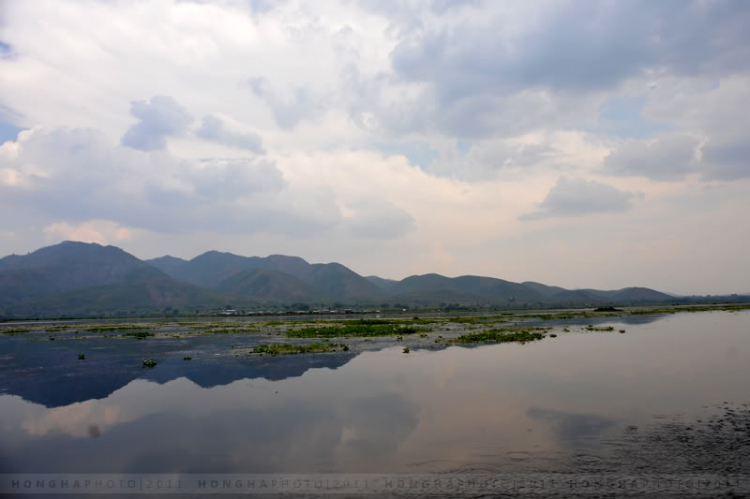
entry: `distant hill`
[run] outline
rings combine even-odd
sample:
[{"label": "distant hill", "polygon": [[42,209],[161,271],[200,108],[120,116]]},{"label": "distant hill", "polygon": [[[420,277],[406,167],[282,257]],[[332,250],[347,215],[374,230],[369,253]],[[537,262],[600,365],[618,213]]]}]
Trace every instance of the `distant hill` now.
[{"label": "distant hill", "polygon": [[391,279],[382,278],[377,276],[367,276],[366,279],[370,282],[375,285],[382,290],[389,293],[393,291],[396,287],[398,285],[399,281]]},{"label": "distant hill", "polygon": [[230,305],[235,308],[335,304],[351,306],[389,303],[395,305],[429,307],[465,306],[470,307],[590,307],[608,305],[640,305],[670,302],[680,299],[687,303],[699,302],[702,297],[678,298],[645,287],[632,287],[615,290],[578,289],[572,290],[531,281],[516,283],[496,278],[472,275],[449,277],[438,274],[414,275],[399,281],[372,276],[363,277],[340,263],[311,264],[299,257],[280,255],[246,257],[224,252],[210,251],[189,260],[168,256],[142,261],[117,247],[74,242],[64,242],[26,255],[11,255],[0,259],[0,316],[70,316],[126,314],[181,310],[207,310]]},{"label": "distant hill", "polygon": [[302,303],[312,303],[331,302],[330,298],[310,285],[292,276],[276,270],[266,270],[254,268],[242,271],[229,277],[218,284],[217,290],[237,295],[255,297],[259,302],[268,303],[283,303],[287,304]]},{"label": "distant hill", "polygon": [[[214,251],[209,251],[186,262],[165,270],[169,275],[175,279],[194,284],[205,288],[218,289],[221,283],[238,274],[251,269],[280,272],[305,283],[309,287],[299,290],[300,296],[312,289],[318,293],[313,302],[338,301],[344,303],[373,303],[385,297],[383,291],[363,277],[338,263],[320,264],[310,264],[302,258],[282,255],[273,255],[266,257],[248,257]],[[291,292],[287,281],[286,291],[280,295],[289,296]],[[281,277],[276,275],[277,282]]]},{"label": "distant hill", "polygon": [[92,316],[146,314],[165,309],[191,311],[198,309],[221,308],[228,304],[240,308],[252,307],[258,305],[257,301],[248,297],[241,298],[203,289],[193,285],[176,281],[155,269],[136,271],[122,282],[91,287],[47,295],[39,299],[19,304],[13,307],[13,314],[19,316],[45,316],[49,317],[70,316]]},{"label": "distant hill", "polygon": [[520,304],[541,304],[545,302],[544,296],[538,292],[524,285],[494,278],[478,276],[463,276],[451,278],[436,274],[424,274],[426,275],[410,276],[395,284],[393,288],[394,298],[400,301],[414,301],[420,303],[425,303],[493,304],[497,305]]},{"label": "distant hill", "polygon": [[532,289],[545,296],[552,296],[560,292],[569,291],[564,288],[557,286],[550,286],[535,282],[531,281],[526,281],[521,284]]},{"label": "distant hill", "polygon": [[0,303],[16,303],[38,298],[48,294],[128,281],[135,271],[147,272],[155,269],[117,247],[75,242],[64,242],[57,245],[43,248],[24,256],[13,255],[0,259]]},{"label": "distant hill", "polygon": [[339,263],[313,264],[307,281],[315,287],[341,303],[375,303],[383,299],[388,295],[368,280]]},{"label": "distant hill", "polygon": [[613,302],[622,303],[631,303],[635,304],[668,301],[674,298],[669,295],[649,288],[639,287],[629,287],[616,291],[610,298]]},{"label": "distant hill", "polygon": [[182,258],[178,258],[167,255],[162,257],[148,260],[144,262],[160,270],[166,274],[171,276],[172,272],[180,266],[188,262]]}]

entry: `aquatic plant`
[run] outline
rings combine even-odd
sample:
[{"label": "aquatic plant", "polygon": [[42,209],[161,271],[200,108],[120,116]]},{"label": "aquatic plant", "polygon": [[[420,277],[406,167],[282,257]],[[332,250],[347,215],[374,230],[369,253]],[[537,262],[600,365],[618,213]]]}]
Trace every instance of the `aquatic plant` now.
[{"label": "aquatic plant", "polygon": [[614,331],[614,327],[610,326],[599,326],[588,325],[585,329],[586,331],[599,332],[609,332]]},{"label": "aquatic plant", "polygon": [[187,361],[192,360],[192,357],[190,356],[185,356],[184,355],[183,360]]},{"label": "aquatic plant", "polygon": [[306,327],[290,330],[286,332],[287,337],[300,338],[321,338],[352,337],[371,337],[414,334],[421,331],[425,331],[425,329],[411,326],[403,326],[395,324],[366,324],[354,323],[352,324],[329,326],[318,326]]},{"label": "aquatic plant", "polygon": [[86,358],[85,354],[78,354],[78,360],[85,360]]},{"label": "aquatic plant", "polygon": [[142,363],[142,366],[145,368],[152,368],[156,366],[157,364],[158,363],[151,359],[144,359]]},{"label": "aquatic plant", "polygon": [[408,354],[409,352],[410,354],[410,350],[409,347],[404,347],[403,352],[404,353]]},{"label": "aquatic plant", "polygon": [[25,334],[31,332],[31,328],[21,328],[11,327],[9,328],[2,328],[1,333],[7,335],[16,335]]},{"label": "aquatic plant", "polygon": [[447,343],[458,344],[483,343],[494,343],[515,342],[524,343],[528,341],[539,340],[545,336],[539,331],[544,331],[544,328],[532,327],[523,327],[521,328],[500,328],[487,330],[475,333],[466,334],[447,340]]},{"label": "aquatic plant", "polygon": [[292,354],[315,353],[334,351],[336,351],[340,348],[349,348],[344,344],[327,343],[329,344],[308,344],[304,345],[290,344],[269,344],[259,345],[253,348],[253,353],[276,355],[283,354]]},{"label": "aquatic plant", "polygon": [[129,332],[122,335],[125,337],[134,337],[138,339],[138,340],[142,340],[146,338],[154,335],[153,333],[145,331],[139,331],[135,332]]}]

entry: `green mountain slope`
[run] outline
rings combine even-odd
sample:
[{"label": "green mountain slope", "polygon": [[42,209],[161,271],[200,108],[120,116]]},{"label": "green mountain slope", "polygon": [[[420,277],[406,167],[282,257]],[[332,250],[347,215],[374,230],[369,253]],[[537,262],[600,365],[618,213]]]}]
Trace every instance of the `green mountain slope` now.
[{"label": "green mountain slope", "polygon": [[229,277],[218,284],[217,289],[219,291],[237,295],[255,297],[259,302],[266,303],[288,304],[299,303],[322,303],[331,301],[327,296],[310,285],[292,276],[276,270],[249,269],[240,272]]},{"label": "green mountain slope", "polygon": [[187,263],[187,260],[167,255],[162,257],[146,260],[144,262],[160,270],[166,274],[172,277],[172,273],[176,271],[178,267]]}]

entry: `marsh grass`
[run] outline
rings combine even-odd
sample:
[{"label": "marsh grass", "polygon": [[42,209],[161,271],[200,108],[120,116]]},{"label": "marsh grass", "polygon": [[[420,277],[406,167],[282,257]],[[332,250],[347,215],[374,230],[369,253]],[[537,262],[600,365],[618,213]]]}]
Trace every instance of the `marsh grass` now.
[{"label": "marsh grass", "polygon": [[152,328],[147,326],[130,324],[114,324],[110,325],[101,325],[81,327],[78,328],[79,330],[93,332],[108,332],[131,331],[147,331]]},{"label": "marsh grass", "polygon": [[343,344],[328,343],[326,344],[315,344],[300,345],[290,344],[273,344],[259,345],[253,348],[253,353],[274,355],[316,353],[335,351],[341,349],[344,351],[348,351],[347,345]]},{"label": "marsh grass", "polygon": [[614,331],[614,327],[610,326],[597,326],[589,325],[584,328],[585,331],[594,332],[610,332]]},{"label": "marsh grass", "polygon": [[362,337],[397,336],[414,334],[421,331],[427,331],[423,328],[419,328],[412,326],[404,326],[392,324],[360,324],[354,323],[340,326],[306,327],[291,330],[286,332],[287,337],[300,338],[325,338],[348,337]]},{"label": "marsh grass", "polygon": [[138,331],[136,332],[129,332],[122,335],[124,337],[134,337],[138,339],[138,340],[142,340],[148,337],[152,337],[155,334],[147,331]]},{"label": "marsh grass", "polygon": [[28,333],[32,331],[30,328],[20,328],[12,327],[10,328],[3,328],[0,331],[2,334],[11,336],[14,335],[19,335]]},{"label": "marsh grass", "polygon": [[456,344],[489,343],[498,343],[513,342],[524,343],[528,341],[540,340],[545,337],[542,333],[546,329],[535,327],[522,327],[520,328],[499,328],[473,333],[463,335],[447,340],[447,343]]}]

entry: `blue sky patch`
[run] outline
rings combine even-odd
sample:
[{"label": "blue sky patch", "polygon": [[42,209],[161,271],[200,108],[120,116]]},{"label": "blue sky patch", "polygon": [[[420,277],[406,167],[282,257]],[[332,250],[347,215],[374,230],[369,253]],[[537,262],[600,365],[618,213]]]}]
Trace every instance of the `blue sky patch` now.
[{"label": "blue sky patch", "polygon": [[19,132],[25,129],[24,128],[20,128],[10,123],[0,120],[0,145],[8,141],[15,141]]},{"label": "blue sky patch", "polygon": [[376,143],[373,147],[377,150],[390,155],[400,154],[406,156],[411,164],[422,167],[428,166],[431,162],[439,157],[439,152],[432,149],[428,143],[424,142],[416,142],[392,143]]}]

